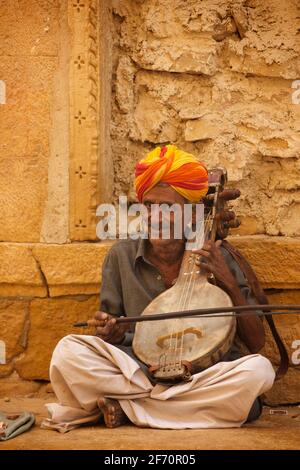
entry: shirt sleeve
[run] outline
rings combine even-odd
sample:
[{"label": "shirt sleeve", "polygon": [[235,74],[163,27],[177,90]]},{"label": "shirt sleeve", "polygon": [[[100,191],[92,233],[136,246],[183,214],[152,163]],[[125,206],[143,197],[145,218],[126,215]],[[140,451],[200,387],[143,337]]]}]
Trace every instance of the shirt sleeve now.
[{"label": "shirt sleeve", "polygon": [[[222,253],[228,266],[230,270],[234,276],[241,291],[248,304],[257,304],[257,301],[253,294],[243,273],[241,269],[238,264],[229,252],[225,248],[221,247]],[[260,309],[259,312],[263,312]]]},{"label": "shirt sleeve", "polygon": [[106,256],[103,263],[102,272],[102,280],[100,292],[100,310],[107,313],[118,316],[125,316],[124,311],[122,289],[121,279],[118,258],[117,254],[113,247]]}]

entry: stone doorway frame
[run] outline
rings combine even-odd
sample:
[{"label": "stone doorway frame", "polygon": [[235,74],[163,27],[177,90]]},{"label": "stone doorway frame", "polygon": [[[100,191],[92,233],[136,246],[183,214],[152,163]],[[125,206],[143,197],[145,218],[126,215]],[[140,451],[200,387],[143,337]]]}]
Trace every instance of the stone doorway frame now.
[{"label": "stone doorway frame", "polygon": [[109,0],[68,0],[68,22],[70,30],[69,98],[70,102],[70,219],[69,232],[71,241],[96,240],[96,206],[102,202],[109,202],[112,196],[113,178],[109,128],[110,120],[111,72],[111,41]]}]

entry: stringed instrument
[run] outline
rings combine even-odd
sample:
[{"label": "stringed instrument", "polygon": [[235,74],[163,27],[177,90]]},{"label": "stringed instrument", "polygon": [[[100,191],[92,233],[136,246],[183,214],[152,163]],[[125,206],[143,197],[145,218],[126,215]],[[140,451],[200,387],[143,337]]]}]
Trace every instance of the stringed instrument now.
[{"label": "stringed instrument", "polygon": [[[136,356],[147,365],[153,377],[161,381],[174,381],[189,380],[192,373],[198,372],[211,366],[222,359],[231,347],[236,331],[236,320],[234,316],[211,318],[202,318],[198,316],[137,323],[133,341],[133,349]],[[141,315],[150,315],[158,312],[163,313],[175,311],[184,311],[202,308],[229,307],[233,305],[229,295],[220,288],[208,282],[206,272],[202,271],[196,263],[198,255],[191,251],[185,250],[179,274],[176,284],[158,296],[148,305]],[[209,171],[209,190],[205,200],[205,240],[215,240],[217,236],[225,239],[230,223],[221,223],[217,215],[224,208],[225,202],[219,196],[223,189],[227,180],[227,175],[225,169],[214,169]]]}]

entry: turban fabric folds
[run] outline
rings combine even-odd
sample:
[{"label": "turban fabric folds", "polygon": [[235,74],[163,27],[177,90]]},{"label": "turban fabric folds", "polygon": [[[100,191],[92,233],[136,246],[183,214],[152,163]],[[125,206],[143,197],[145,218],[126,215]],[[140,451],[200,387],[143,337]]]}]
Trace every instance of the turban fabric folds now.
[{"label": "turban fabric folds", "polygon": [[174,145],[168,145],[164,147],[158,147],[146,155],[146,157],[138,162],[135,169],[135,188],[139,202],[142,202],[143,196],[158,183],[168,183],[172,188],[189,201],[195,203],[206,195],[208,188],[208,173],[206,168],[203,163],[199,162],[193,155],[179,149]]}]

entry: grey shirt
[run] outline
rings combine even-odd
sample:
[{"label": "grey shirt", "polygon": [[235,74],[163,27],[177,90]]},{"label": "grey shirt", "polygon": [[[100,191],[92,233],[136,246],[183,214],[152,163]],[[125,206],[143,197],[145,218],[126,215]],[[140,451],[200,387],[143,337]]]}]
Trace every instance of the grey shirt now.
[{"label": "grey shirt", "polygon": [[[166,289],[160,273],[157,268],[146,259],[145,254],[147,240],[142,239],[136,240],[127,239],[115,243],[104,260],[100,298],[100,310],[118,316],[138,316],[152,300]],[[225,248],[221,247],[221,251],[230,270],[236,279],[242,293],[249,304],[255,304],[256,302],[241,270],[236,262],[231,255]],[[234,360],[243,355],[240,349],[240,342],[236,336],[234,343],[230,351],[223,360]],[[134,326],[131,326],[131,333],[127,333],[122,346],[130,346],[132,341]],[[126,352],[132,354],[132,350],[127,348]]]}]

